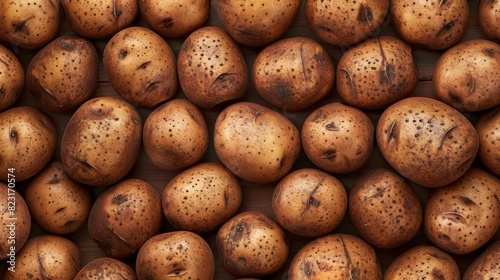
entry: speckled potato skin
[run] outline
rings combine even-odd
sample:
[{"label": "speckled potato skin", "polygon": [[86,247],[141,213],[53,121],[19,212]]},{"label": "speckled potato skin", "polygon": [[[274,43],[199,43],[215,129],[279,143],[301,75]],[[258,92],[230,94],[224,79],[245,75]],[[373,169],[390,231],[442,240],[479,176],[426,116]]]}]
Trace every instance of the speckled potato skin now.
[{"label": "speckled potato skin", "polygon": [[92,96],[97,88],[99,67],[99,61],[97,51],[92,42],[84,38],[72,35],[64,35],[52,41],[34,55],[27,66],[26,75],[26,86],[33,96],[39,106],[43,110],[56,113],[64,113],[71,112],[75,110]]},{"label": "speckled potato skin", "polygon": [[335,67],[331,58],[326,49],[317,42],[311,39],[303,37],[294,37],[279,40],[272,43],[259,52],[252,65],[252,80],[258,94],[269,103],[281,109],[295,111],[305,109],[327,95],[333,87],[335,80]]},{"label": "speckled potato skin", "polygon": [[293,22],[298,12],[303,1],[299,0],[270,1],[262,0],[251,0],[253,1],[239,0],[235,1],[229,0],[218,0],[216,4],[218,14],[224,27],[234,40],[240,44],[252,47],[261,47],[270,43],[276,40],[286,32]]},{"label": "speckled potato skin", "polygon": [[406,179],[389,169],[377,169],[368,173],[356,181],[351,188],[349,194],[348,213],[352,224],[363,239],[373,246],[378,248],[387,249],[398,247],[410,241],[419,232],[423,218],[423,208],[416,193]]},{"label": "speckled potato skin", "polygon": [[434,279],[441,279],[460,280],[460,273],[458,265],[452,257],[444,251],[434,246],[428,245],[421,245],[406,250],[390,263],[384,274],[384,280],[415,279],[426,279],[430,277]]},{"label": "speckled potato skin", "polygon": [[299,131],[292,121],[279,113],[261,105],[250,102],[238,102],[227,107],[219,113],[215,122],[214,133],[214,141],[215,151],[219,159],[232,173],[245,180],[257,183],[269,183],[278,181],[286,175],[292,168],[301,150],[300,137]]},{"label": "speckled potato skin", "polygon": [[424,215],[423,228],[426,235],[431,242],[438,247],[448,252],[455,254],[466,254],[474,251],[488,242],[495,234],[500,227],[500,202],[498,199],[500,192],[500,180],[495,176],[481,169],[473,167],[458,180],[444,187],[435,190],[430,196],[424,210]]},{"label": "speckled potato skin", "polygon": [[204,162],[191,167],[185,170],[173,178],[164,189],[162,195],[162,206],[163,212],[169,223],[179,230],[185,230],[200,234],[209,232],[217,229],[225,222],[235,215],[241,205],[242,199],[242,191],[238,178],[225,167],[221,164],[213,162]]},{"label": "speckled potato skin", "polygon": [[496,241],[487,247],[469,266],[463,275],[462,280],[487,279],[494,279],[500,275],[500,241]]},{"label": "speckled potato skin", "polygon": [[436,98],[444,102],[458,110],[464,112],[473,112],[485,110],[500,105],[500,45],[488,40],[480,39],[471,39],[458,44],[450,48],[440,56],[434,67],[433,84]]},{"label": "speckled potato skin", "polygon": [[223,268],[228,272],[237,277],[259,277],[271,274],[283,267],[287,259],[289,252],[289,245],[284,230],[276,223],[264,213],[253,211],[246,211],[238,214],[229,220],[221,226],[217,233],[216,240],[216,246]]},{"label": "speckled potato skin", "polygon": [[99,195],[91,209],[88,220],[88,228],[89,234],[100,248],[110,257],[118,259],[127,259],[134,255],[147,240],[160,232],[163,218],[161,207],[161,196],[155,188],[145,181],[138,179],[126,179],[108,189]]},{"label": "speckled potato skin", "polygon": [[171,99],[175,95],[178,85],[177,77],[176,60],[175,56],[170,46],[162,37],[150,30],[142,27],[130,27],[120,31],[111,38],[106,45],[103,52],[103,65],[109,80],[114,90],[131,104],[147,108],[151,108],[163,102]]},{"label": "speckled potato skin", "polygon": [[138,0],[60,0],[69,28],[78,35],[92,39],[100,39],[107,38],[115,34],[121,30],[130,26],[136,18],[139,12],[139,7]]},{"label": "speckled potato skin", "polygon": [[59,26],[61,18],[60,2],[51,0],[18,0],[14,1],[1,1],[0,6],[0,40],[4,41],[20,48],[31,50],[35,50],[42,47],[47,44],[56,37],[59,30]]},{"label": "speckled potato skin", "polygon": [[[43,167],[49,163],[55,153],[57,145],[57,132],[54,122],[48,116],[38,109],[34,107],[24,106],[10,108],[0,114],[0,166],[1,170],[8,170],[8,168],[15,168],[14,174],[17,182],[21,182],[30,178],[40,171]],[[8,172],[4,172],[0,174],[0,181],[7,182],[8,178]]]},{"label": "speckled potato skin", "polygon": [[[0,182],[0,252],[0,260],[5,260],[10,261],[12,256],[14,263],[16,257],[15,255],[25,244],[29,237],[31,229],[31,215],[28,206],[20,193],[16,191],[15,186],[11,183],[12,188],[9,188],[7,184]],[[11,233],[12,222],[15,222],[15,227],[13,235]],[[14,250],[14,255],[11,251],[11,246],[15,247]]]},{"label": "speckled potato skin", "polygon": [[211,26],[207,26],[198,29],[190,34],[182,44],[177,57],[177,67],[179,82],[182,89],[187,98],[196,105],[204,109],[214,109],[241,99],[244,96],[248,86],[249,75],[246,63],[242,53],[236,42],[230,37],[228,33],[219,27]]},{"label": "speckled potato skin", "polygon": [[305,17],[307,25],[312,32],[323,41],[331,45],[344,46],[352,45],[361,41],[377,31],[381,27],[388,12],[389,6],[389,0],[371,0],[355,1],[349,0],[345,1],[333,0],[306,0],[305,5]]},{"label": "speckled potato skin", "polygon": [[10,50],[4,46],[0,45],[0,112],[1,112],[11,107],[17,100],[22,93],[24,88],[25,80],[25,74],[24,69],[21,63],[14,53]]},{"label": "speckled potato skin", "polygon": [[138,110],[124,100],[114,97],[97,97],[89,100],[80,106],[74,113],[67,124],[61,140],[61,161],[68,175],[75,180],[88,185],[100,187],[106,187],[118,182],[130,171],[139,155],[142,141],[142,120]]},{"label": "speckled potato skin", "polygon": [[87,221],[92,203],[92,199],[91,194],[87,187],[82,184],[77,182],[67,175],[64,168],[60,162],[52,162],[32,178],[24,191],[25,200],[29,207],[34,222],[47,232],[60,235],[67,234],[74,232],[81,228]]},{"label": "speckled potato skin", "polygon": [[417,85],[419,79],[418,70],[415,64],[411,47],[403,41],[395,37],[389,36],[382,36],[369,39],[351,48],[344,53],[338,62],[336,76],[337,81],[336,86],[339,97],[347,104],[362,109],[373,110],[377,110],[385,108],[397,101],[409,96],[413,91]]},{"label": "speckled potato skin", "polygon": [[176,0],[165,1],[157,0],[139,0],[139,6],[141,15],[151,29],[163,37],[175,39],[176,38],[182,38],[189,35],[190,33],[203,26],[208,20],[210,13],[210,0],[196,0],[192,1]]},{"label": "speckled potato skin", "polygon": [[104,257],[100,257],[92,260],[84,266],[80,270],[73,280],[97,280],[101,279],[114,280],[136,280],[137,278],[135,271],[129,266],[123,262],[113,258]]},{"label": "speckled potato skin", "polygon": [[478,6],[478,11],[477,9],[479,27],[486,37],[495,42],[500,42],[500,19],[498,16],[498,11],[500,8],[500,1],[496,0],[480,0]]},{"label": "speckled potato skin", "polygon": [[303,124],[301,131],[301,140],[303,149],[308,158],[317,166],[323,170],[332,173],[338,174],[347,173],[358,169],[366,163],[373,153],[375,128],[374,125],[366,113],[354,107],[337,102],[332,102],[315,110],[308,115]]},{"label": "speckled potato skin", "polygon": [[390,1],[389,11],[392,15],[392,25],[397,34],[404,40],[412,45],[417,45],[425,48],[439,50],[447,49],[460,41],[465,34],[469,20],[469,6],[467,0],[447,1],[434,0],[430,1],[424,0],[402,0],[400,1]]},{"label": "speckled potato skin", "polygon": [[500,176],[500,106],[497,107],[485,112],[481,114],[475,126],[479,137],[479,145],[478,156],[482,163],[493,173],[498,176]]},{"label": "speckled potato skin", "polygon": [[56,235],[40,235],[29,239],[21,250],[16,256],[16,263],[15,272],[7,271],[4,276],[3,280],[47,279],[62,280],[73,280],[76,275],[82,266],[80,249],[73,242],[66,238]]},{"label": "speckled potato skin", "polygon": [[215,259],[212,250],[206,241],[201,237],[193,232],[185,231],[173,231],[154,236],[145,243],[141,248],[137,256],[136,263],[136,272],[139,279],[152,279],[173,278],[182,280],[187,279],[212,280],[215,274]]},{"label": "speckled potato skin", "polygon": [[148,117],[144,123],[143,132],[143,145],[146,155],[153,165],[161,169],[169,171],[175,171],[184,169],[191,166],[200,161],[208,149],[209,139],[208,127],[203,114],[201,110],[191,102],[185,99],[173,99],[165,103],[153,111]]},{"label": "speckled potato skin", "polygon": [[308,243],[298,251],[292,260],[288,272],[288,280],[315,279],[369,279],[378,280],[382,279],[382,272],[376,255],[374,250],[370,245],[360,238],[354,235],[342,234],[331,234],[316,238]]},{"label": "speckled potato skin", "polygon": [[283,178],[276,186],[273,193],[272,206],[273,213],[276,220],[285,230],[297,235],[307,237],[318,237],[329,233],[335,229],[340,223],[344,217],[347,211],[347,205],[348,199],[346,190],[341,182],[336,178],[328,173],[316,169],[306,168],[294,171]]},{"label": "speckled potato skin", "polygon": [[477,133],[474,127],[467,118],[451,107],[444,103],[435,99],[426,97],[409,97],[395,103],[386,109],[379,118],[376,130],[376,140],[383,156],[392,167],[398,171],[401,175],[419,185],[431,188],[436,188],[444,186],[458,179],[469,169],[478,151],[479,141]]}]

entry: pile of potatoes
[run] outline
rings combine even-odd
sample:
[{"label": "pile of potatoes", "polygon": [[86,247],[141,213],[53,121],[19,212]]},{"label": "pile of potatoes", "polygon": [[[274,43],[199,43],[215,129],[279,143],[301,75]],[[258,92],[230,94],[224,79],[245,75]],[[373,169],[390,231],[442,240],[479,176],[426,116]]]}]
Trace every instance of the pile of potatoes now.
[{"label": "pile of potatoes", "polygon": [[3,279],[157,279],[333,279],[492,279],[500,274],[500,58],[500,1],[318,0],[247,1],[61,0],[25,0],[0,2],[0,269]]}]

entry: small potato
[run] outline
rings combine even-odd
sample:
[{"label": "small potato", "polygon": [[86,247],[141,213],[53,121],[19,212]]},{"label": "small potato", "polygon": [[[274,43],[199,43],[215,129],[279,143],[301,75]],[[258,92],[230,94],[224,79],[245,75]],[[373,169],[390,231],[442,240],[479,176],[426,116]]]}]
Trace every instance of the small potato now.
[{"label": "small potato", "polygon": [[318,237],[329,233],[335,229],[340,223],[344,217],[347,211],[347,193],[342,183],[335,177],[325,172],[314,169],[307,168],[297,170],[288,174],[278,183],[273,192],[272,209],[277,222],[286,230],[297,235],[307,237]]},{"label": "small potato", "polygon": [[173,278],[183,280],[193,279],[204,280],[210,280],[214,279],[215,271],[215,259],[212,251],[208,243],[200,236],[192,232],[186,231],[174,231],[160,234],[149,239],[141,248],[136,259],[136,272],[139,279],[160,279]]},{"label": "small potato", "polygon": [[60,113],[72,112],[93,95],[97,87],[98,80],[99,64],[98,54],[96,49],[92,42],[84,38],[71,35],[64,35],[52,41],[34,55],[28,65],[26,72],[26,86],[30,91],[38,104],[43,110],[51,112]]},{"label": "small potato", "polygon": [[131,267],[124,263],[118,260],[113,258],[102,257],[94,259],[81,268],[81,269],[78,273],[73,280],[97,280],[101,279],[112,280],[136,280],[137,278],[135,271]]},{"label": "small potato", "polygon": [[389,36],[382,36],[369,39],[360,44],[355,46],[344,52],[337,66],[336,78],[337,82],[336,86],[339,97],[347,104],[361,109],[376,110],[385,108],[397,101],[409,96],[416,87],[419,79],[417,68],[414,61],[411,47],[403,41],[395,37]]},{"label": "small potato", "polygon": [[327,51],[322,45],[311,39],[303,37],[293,37],[279,40],[274,42],[259,52],[253,63],[252,70],[252,80],[258,94],[272,105],[284,110],[290,110],[295,111],[304,109],[318,101],[327,95],[333,87],[335,79],[335,68],[332,60]]},{"label": "small potato", "polygon": [[25,74],[24,69],[21,63],[14,53],[10,50],[0,44],[0,112],[5,110],[11,107],[15,103],[22,93],[24,88],[25,78]]},{"label": "small potato", "polygon": [[479,145],[478,156],[483,164],[492,172],[496,175],[500,177],[500,106],[499,106],[483,113],[481,115],[475,126],[479,137]]},{"label": "small potato", "polygon": [[216,240],[216,245],[221,261],[222,265],[226,271],[238,277],[256,277],[265,276],[274,273],[284,266],[288,256],[289,250],[289,245],[284,230],[266,215],[262,213],[254,211],[246,211],[238,214],[222,225],[217,233]]},{"label": "small potato", "polygon": [[434,279],[460,280],[460,273],[458,265],[450,255],[436,247],[428,245],[421,245],[406,250],[391,262],[384,275],[384,280],[415,279],[426,279],[431,276]]},{"label": "small potato", "polygon": [[349,193],[349,198],[348,209],[350,220],[363,239],[375,247],[385,249],[395,248],[408,242],[419,232],[423,218],[423,208],[416,193],[408,182],[398,174],[388,169],[377,169],[370,172],[357,180],[352,187]]},{"label": "small potato", "polygon": [[179,51],[177,59],[177,68],[180,85],[186,97],[196,105],[204,109],[214,109],[241,99],[247,90],[249,77],[246,63],[240,48],[227,32],[220,28],[212,26],[207,26],[196,30],[189,35],[183,43]]},{"label": "small potato", "polygon": [[98,196],[91,209],[88,220],[88,228],[89,234],[95,241],[100,248],[110,257],[118,259],[126,259],[132,257],[141,247],[147,240],[160,232],[163,218],[161,207],[161,199],[160,195],[155,188],[145,181],[137,179],[126,179],[106,190]]},{"label": "small potato", "polygon": [[359,237],[348,234],[330,234],[312,240],[299,250],[292,260],[288,272],[288,280],[328,279],[359,279],[382,280],[382,274],[378,259],[373,248],[367,243]]},{"label": "small potato", "polygon": [[500,275],[500,241],[496,241],[485,249],[469,266],[463,275],[462,280],[488,279],[494,279]]},{"label": "small potato", "polygon": [[193,165],[201,160],[208,148],[209,140],[209,134],[207,124],[201,110],[191,102],[185,99],[173,99],[165,103],[156,109],[149,115],[144,124],[143,131],[143,145],[146,155],[153,165],[161,169],[171,171],[181,170]]},{"label": "small potato", "polygon": [[488,40],[480,39],[473,39],[458,44],[452,47],[442,54],[437,61],[434,68],[433,83],[436,98],[444,102],[458,110],[464,112],[475,112],[491,108],[500,105],[500,45]]},{"label": "small potato", "polygon": [[382,154],[390,165],[406,178],[419,185],[432,188],[442,187],[458,179],[468,170],[474,160],[478,150],[479,142],[478,136],[474,127],[467,118],[445,103],[428,97],[409,97],[395,103],[386,109],[379,118],[376,130],[376,140]]},{"label": "small potato", "polygon": [[307,156],[315,165],[324,170],[331,173],[347,173],[358,169],[362,166],[370,159],[374,146],[374,125],[366,113],[356,108],[337,102],[332,102],[317,109],[308,115],[303,124],[301,131],[301,136],[302,146]]},{"label": "small potato", "polygon": [[480,169],[473,167],[458,180],[444,187],[435,190],[430,196],[424,209],[424,215],[423,228],[428,239],[436,246],[448,252],[455,254],[466,254],[474,251],[488,242],[495,234],[500,227],[500,202],[498,198],[500,193],[500,182],[499,178]]},{"label": "small potato", "polygon": [[173,226],[179,230],[185,230],[200,234],[218,229],[221,225],[235,215],[241,205],[242,199],[242,192],[240,184],[236,176],[222,165],[218,163],[207,162],[198,164],[185,170],[173,178],[163,190],[162,199],[162,207],[164,215]]},{"label": "small potato", "polygon": [[290,120],[283,115],[264,106],[250,102],[238,102],[227,107],[219,113],[215,122],[214,135],[214,141],[215,151],[218,157],[227,168],[236,175],[245,180],[256,183],[269,183],[278,181],[286,175],[292,168],[301,150],[299,129]]},{"label": "small potato", "polygon": [[480,0],[478,5],[478,9],[477,11],[479,27],[486,37],[495,42],[500,42],[500,17],[498,16],[498,12],[500,9],[500,1],[496,0]]}]

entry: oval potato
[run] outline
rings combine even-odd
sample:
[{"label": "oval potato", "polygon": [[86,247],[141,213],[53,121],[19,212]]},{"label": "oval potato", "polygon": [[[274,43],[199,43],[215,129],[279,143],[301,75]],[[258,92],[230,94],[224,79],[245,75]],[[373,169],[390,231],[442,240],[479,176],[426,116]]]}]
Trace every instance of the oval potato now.
[{"label": "oval potato", "polygon": [[478,16],[478,23],[481,30],[487,38],[491,40],[496,42],[500,42],[500,17],[498,17],[498,11],[500,8],[500,1],[496,0],[480,0],[478,6],[477,14]]},{"label": "oval potato", "polygon": [[493,279],[499,275],[500,275],[500,241],[496,241],[487,247],[467,268],[467,269],[463,275],[462,280],[487,279]]},{"label": "oval potato", "polygon": [[10,50],[2,45],[0,45],[0,112],[5,110],[11,107],[18,99],[21,95],[23,91],[25,83],[25,74],[24,69],[20,61],[14,53]]},{"label": "oval potato", "polygon": [[500,106],[497,107],[482,113],[475,126],[479,137],[479,145],[478,156],[482,163],[493,173],[498,176],[500,176]]},{"label": "oval potato", "polygon": [[80,270],[73,280],[95,280],[99,279],[118,280],[124,279],[129,280],[136,280],[137,278],[135,271],[129,266],[123,262],[113,258],[103,257],[97,257],[89,262],[84,266]]}]

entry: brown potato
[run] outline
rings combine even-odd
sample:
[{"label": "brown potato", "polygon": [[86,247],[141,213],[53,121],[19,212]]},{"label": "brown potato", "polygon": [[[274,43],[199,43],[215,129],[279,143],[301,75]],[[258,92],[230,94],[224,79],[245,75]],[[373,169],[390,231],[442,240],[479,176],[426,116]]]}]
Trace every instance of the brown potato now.
[{"label": "brown potato", "polygon": [[274,273],[284,266],[288,256],[289,250],[289,245],[284,231],[281,227],[265,214],[254,211],[246,211],[238,214],[222,225],[217,233],[216,240],[216,245],[221,261],[222,265],[226,271],[238,277],[256,277],[265,276]]},{"label": "brown potato", "polygon": [[499,106],[483,113],[481,115],[475,126],[479,137],[479,145],[478,156],[483,164],[492,172],[496,175],[500,177],[500,106]]},{"label": "brown potato", "polygon": [[479,0],[478,9],[477,11],[479,27],[486,37],[495,42],[500,42],[500,19],[498,16],[498,11],[500,8],[500,1],[496,0]]},{"label": "brown potato", "polygon": [[488,279],[494,279],[500,275],[500,241],[496,241],[490,245],[469,265],[467,269],[463,275],[462,280]]},{"label": "brown potato", "polygon": [[467,118],[445,103],[428,97],[409,97],[395,103],[386,109],[379,118],[376,130],[376,140],[382,154],[389,164],[403,176],[417,184],[432,188],[442,187],[458,179],[468,170],[474,160],[478,150],[479,142],[478,136],[474,127]]},{"label": "brown potato", "polygon": [[99,67],[99,61],[97,51],[92,42],[84,38],[71,35],[64,35],[52,41],[34,55],[27,67],[26,74],[26,85],[40,107],[46,111],[58,113],[72,112],[93,95],[97,87]]},{"label": "brown potato", "polygon": [[205,162],[191,167],[185,170],[173,178],[164,189],[162,195],[162,206],[163,212],[168,221],[178,230],[185,230],[200,234],[218,229],[221,225],[235,215],[241,205],[242,199],[242,192],[240,184],[236,176],[232,174],[229,170],[219,163]]},{"label": "brown potato", "polygon": [[78,108],[68,122],[62,137],[61,146],[61,161],[68,175],[75,180],[88,185],[105,187],[117,183],[130,171],[139,156],[142,139],[142,119],[137,109],[124,100],[114,97],[97,97],[87,101]]},{"label": "brown potato", "polygon": [[124,263],[116,259],[112,258],[104,257],[95,258],[84,266],[80,270],[73,280],[96,280],[100,279],[113,280],[136,280],[137,278],[135,271],[131,267]]},{"label": "brown potato", "polygon": [[495,234],[500,227],[500,202],[498,199],[500,192],[500,180],[496,177],[476,167],[472,168],[458,180],[444,187],[435,190],[430,196],[424,209],[424,215],[423,228],[428,239],[436,246],[448,252],[455,254],[466,254],[476,250],[488,242]]},{"label": "brown potato", "polygon": [[339,97],[347,104],[362,109],[375,110],[382,109],[397,101],[409,96],[416,87],[419,79],[418,70],[415,64],[411,47],[403,41],[395,37],[389,36],[379,36],[381,37],[371,38],[347,50],[342,56],[337,66],[336,80],[337,80],[336,86]]},{"label": "brown potato", "polygon": [[214,109],[241,99],[247,90],[249,77],[246,63],[240,48],[227,32],[220,28],[212,26],[207,26],[196,30],[189,35],[183,43],[179,52],[177,59],[177,67],[179,82],[182,89],[187,98],[196,105],[204,109]]},{"label": "brown potato", "polygon": [[0,45],[0,112],[5,110],[11,107],[18,99],[22,93],[24,88],[25,78],[25,74],[24,69],[21,63],[14,53],[10,50],[4,46]]},{"label": "brown potato", "polygon": [[318,101],[327,95],[333,87],[335,79],[335,68],[332,60],[326,49],[316,41],[305,37],[293,37],[279,40],[272,43],[259,52],[253,63],[252,70],[252,80],[257,92],[261,97],[274,106],[284,110],[291,110],[295,111],[305,109]]},{"label": "brown potato", "polygon": [[347,173],[358,169],[362,166],[370,159],[374,146],[374,136],[375,130],[374,125],[366,113],[356,108],[337,102],[332,102],[315,110],[308,115],[303,124],[301,131],[301,139],[303,149],[307,156],[315,165],[324,170],[331,173]]},{"label": "brown potato", "polygon": [[340,223],[344,217],[347,211],[347,193],[342,183],[335,177],[325,172],[316,169],[304,168],[292,172],[285,176],[276,186],[273,193],[272,208],[274,216],[277,222],[286,230],[297,235],[307,237],[318,237],[329,233],[335,229]]}]

